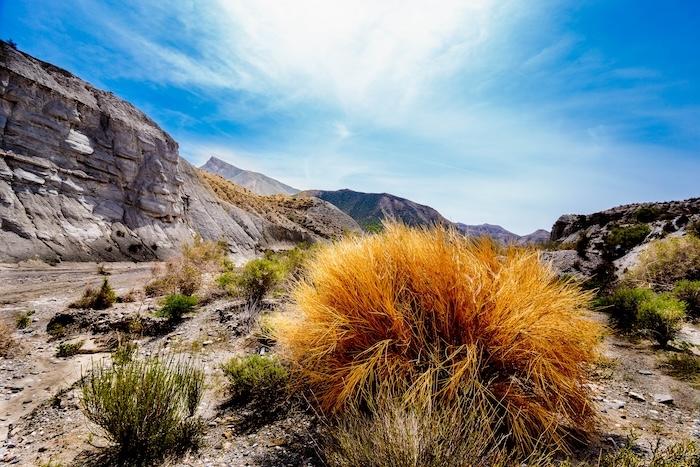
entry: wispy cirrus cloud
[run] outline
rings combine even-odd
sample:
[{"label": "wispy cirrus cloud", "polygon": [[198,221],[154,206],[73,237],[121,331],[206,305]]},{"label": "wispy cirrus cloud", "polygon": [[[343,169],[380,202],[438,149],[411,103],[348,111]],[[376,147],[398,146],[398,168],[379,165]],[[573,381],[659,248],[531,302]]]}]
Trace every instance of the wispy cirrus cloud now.
[{"label": "wispy cirrus cloud", "polygon": [[[605,23],[607,5],[545,0],[522,2],[513,0],[345,2],[310,0],[283,2],[256,0],[185,2],[138,1],[49,3],[19,0],[6,9],[29,12],[15,28],[21,46],[29,43],[34,54],[69,68],[141,105],[181,141],[181,152],[196,164],[215,154],[241,166],[269,174],[300,188],[353,188],[368,191],[390,191],[433,206],[455,221],[500,223],[521,233],[550,225],[561,212],[598,210],[621,202],[690,196],[698,193],[692,174],[700,173],[700,96],[690,55],[670,64],[664,57],[674,48],[654,49],[674,37],[651,29],[656,11],[648,10],[649,25],[630,23],[635,18],[623,17],[614,24]],[[675,25],[678,35],[700,35],[684,23]],[[637,43],[644,53],[634,53]]]}]

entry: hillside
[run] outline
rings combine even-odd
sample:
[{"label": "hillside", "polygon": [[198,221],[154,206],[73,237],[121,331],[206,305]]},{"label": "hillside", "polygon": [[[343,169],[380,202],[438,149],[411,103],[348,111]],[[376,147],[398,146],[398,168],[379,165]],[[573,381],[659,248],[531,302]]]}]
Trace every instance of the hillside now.
[{"label": "hillside", "polygon": [[259,195],[268,195],[283,194],[292,195],[301,191],[268,176],[257,172],[241,169],[216,157],[212,156],[205,164],[199,168],[218,175]]},{"label": "hillside", "polygon": [[582,275],[588,277],[621,273],[635,261],[638,254],[651,241],[671,235],[684,235],[687,226],[692,222],[700,219],[700,197],[687,200],[623,205],[591,214],[564,214],[554,223],[551,233],[552,248],[556,250],[546,254],[562,272]]},{"label": "hillside", "polygon": [[37,257],[50,261],[73,260],[143,260],[168,257],[184,242],[199,234],[205,239],[224,240],[233,254],[247,256],[277,244],[326,238],[357,227],[352,220],[329,205],[319,201],[298,216],[285,216],[281,224],[271,217],[219,198],[209,185],[202,182],[195,168],[179,156],[177,143],[152,120],[129,103],[108,92],[99,90],[68,72],[29,56],[2,42],[0,50],[0,261],[14,261]]},{"label": "hillside", "polygon": [[450,223],[433,208],[396,196],[386,193],[364,193],[346,189],[334,191],[310,190],[301,192],[298,196],[316,197],[334,205],[354,219],[361,226],[365,229],[371,229],[379,226],[382,220],[387,218],[399,220],[408,225],[414,226],[448,224]]}]

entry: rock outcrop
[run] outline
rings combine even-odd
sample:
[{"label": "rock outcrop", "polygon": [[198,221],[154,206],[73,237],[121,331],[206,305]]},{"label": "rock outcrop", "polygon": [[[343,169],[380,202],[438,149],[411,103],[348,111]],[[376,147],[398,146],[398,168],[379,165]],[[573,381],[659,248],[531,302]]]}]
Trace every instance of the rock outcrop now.
[{"label": "rock outcrop", "polygon": [[142,260],[167,257],[184,242],[199,233],[204,239],[224,239],[234,254],[249,256],[261,249],[292,241],[313,241],[358,228],[357,224],[328,203],[314,199],[312,214],[323,227],[312,230],[292,220],[281,225],[220,198],[191,165],[179,156],[177,143],[154,122],[130,104],[112,94],[95,88],[66,71],[26,55],[3,41],[0,48],[0,261],[13,261],[36,257],[48,260]]},{"label": "rock outcrop", "polygon": [[644,249],[649,242],[670,235],[684,235],[686,228],[689,224],[700,220],[700,197],[679,201],[629,204],[586,215],[567,214],[560,217],[552,227],[550,239],[556,250],[544,254],[558,270],[564,273],[589,277],[619,275],[636,262],[639,252]]}]

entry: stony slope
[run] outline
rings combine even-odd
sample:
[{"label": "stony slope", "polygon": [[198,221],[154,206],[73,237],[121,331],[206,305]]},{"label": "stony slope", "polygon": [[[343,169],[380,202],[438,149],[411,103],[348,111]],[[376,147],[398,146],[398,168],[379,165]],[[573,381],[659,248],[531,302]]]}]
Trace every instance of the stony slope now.
[{"label": "stony slope", "polygon": [[379,225],[383,219],[390,218],[402,221],[406,224],[414,226],[427,225],[450,224],[447,220],[434,209],[397,196],[385,193],[364,193],[346,189],[334,191],[312,190],[300,192],[299,196],[316,197],[331,203],[354,219],[364,228],[371,228]]},{"label": "stony slope", "polygon": [[284,242],[326,238],[348,229],[358,228],[354,222],[326,203],[317,200],[305,216],[315,217],[321,229],[312,230],[289,219],[281,224],[222,199],[199,176],[197,170],[179,156],[177,143],[154,122],[136,108],[112,94],[95,88],[66,71],[22,53],[2,42],[0,46],[0,261],[13,261],[36,257],[51,260],[103,260],[164,258],[197,233],[208,239],[224,239],[233,253],[247,257],[264,248]]},{"label": "stony slope", "polygon": [[205,164],[199,168],[218,175],[259,195],[268,195],[283,194],[292,195],[301,191],[266,175],[257,172],[241,169],[220,159],[212,156]]},{"label": "stony slope", "polygon": [[577,214],[569,214],[561,216],[552,227],[551,236],[552,247],[557,250],[545,254],[562,272],[593,276],[604,274],[618,274],[635,262],[636,255],[650,242],[668,235],[684,235],[686,227],[692,222],[700,219],[700,197],[686,200],[663,202],[627,204],[587,215]]}]

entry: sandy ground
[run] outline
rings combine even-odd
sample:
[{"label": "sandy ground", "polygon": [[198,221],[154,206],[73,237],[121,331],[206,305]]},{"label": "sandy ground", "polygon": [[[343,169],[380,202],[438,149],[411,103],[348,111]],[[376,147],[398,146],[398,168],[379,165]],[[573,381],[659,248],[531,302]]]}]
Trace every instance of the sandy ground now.
[{"label": "sandy ground", "polygon": [[[12,324],[18,313],[34,310],[31,326],[14,334],[21,347],[13,357],[0,360],[0,464],[19,465],[38,465],[49,462],[93,464],[94,457],[108,444],[101,432],[84,417],[79,407],[79,392],[76,383],[92,362],[108,356],[108,335],[87,330],[54,341],[46,332],[46,325],[55,314],[64,311],[69,303],[78,298],[87,285],[98,286],[105,276],[120,295],[141,287],[150,279],[153,264],[107,263],[108,276],[99,275],[96,263],[77,263],[52,266],[32,262],[18,265],[0,264],[0,318]],[[243,329],[233,302],[225,297],[207,303],[170,332],[158,337],[138,337],[140,354],[152,354],[164,351],[189,355],[207,372],[207,390],[200,410],[207,427],[203,449],[172,461],[172,465],[202,466],[235,465],[317,465],[309,432],[310,416],[294,408],[244,428],[239,422],[245,416],[255,419],[255,415],[226,408],[226,384],[219,365],[235,355],[259,352],[264,348],[247,329]],[[634,433],[641,448],[650,446],[659,438],[665,442],[700,437],[700,391],[663,373],[659,366],[662,353],[647,341],[634,342],[608,334],[602,343],[603,361],[596,369],[589,383],[601,413],[601,437],[591,449],[615,445]],[[143,299],[133,303],[119,303],[109,310],[108,316],[116,319],[134,314],[150,314],[157,306],[155,299]],[[86,353],[63,359],[54,356],[59,342],[84,340]],[[685,325],[681,339],[700,345],[700,330],[695,325]],[[605,324],[605,315],[596,313],[591,316]],[[662,403],[656,400],[661,397],[673,399]]]}]

